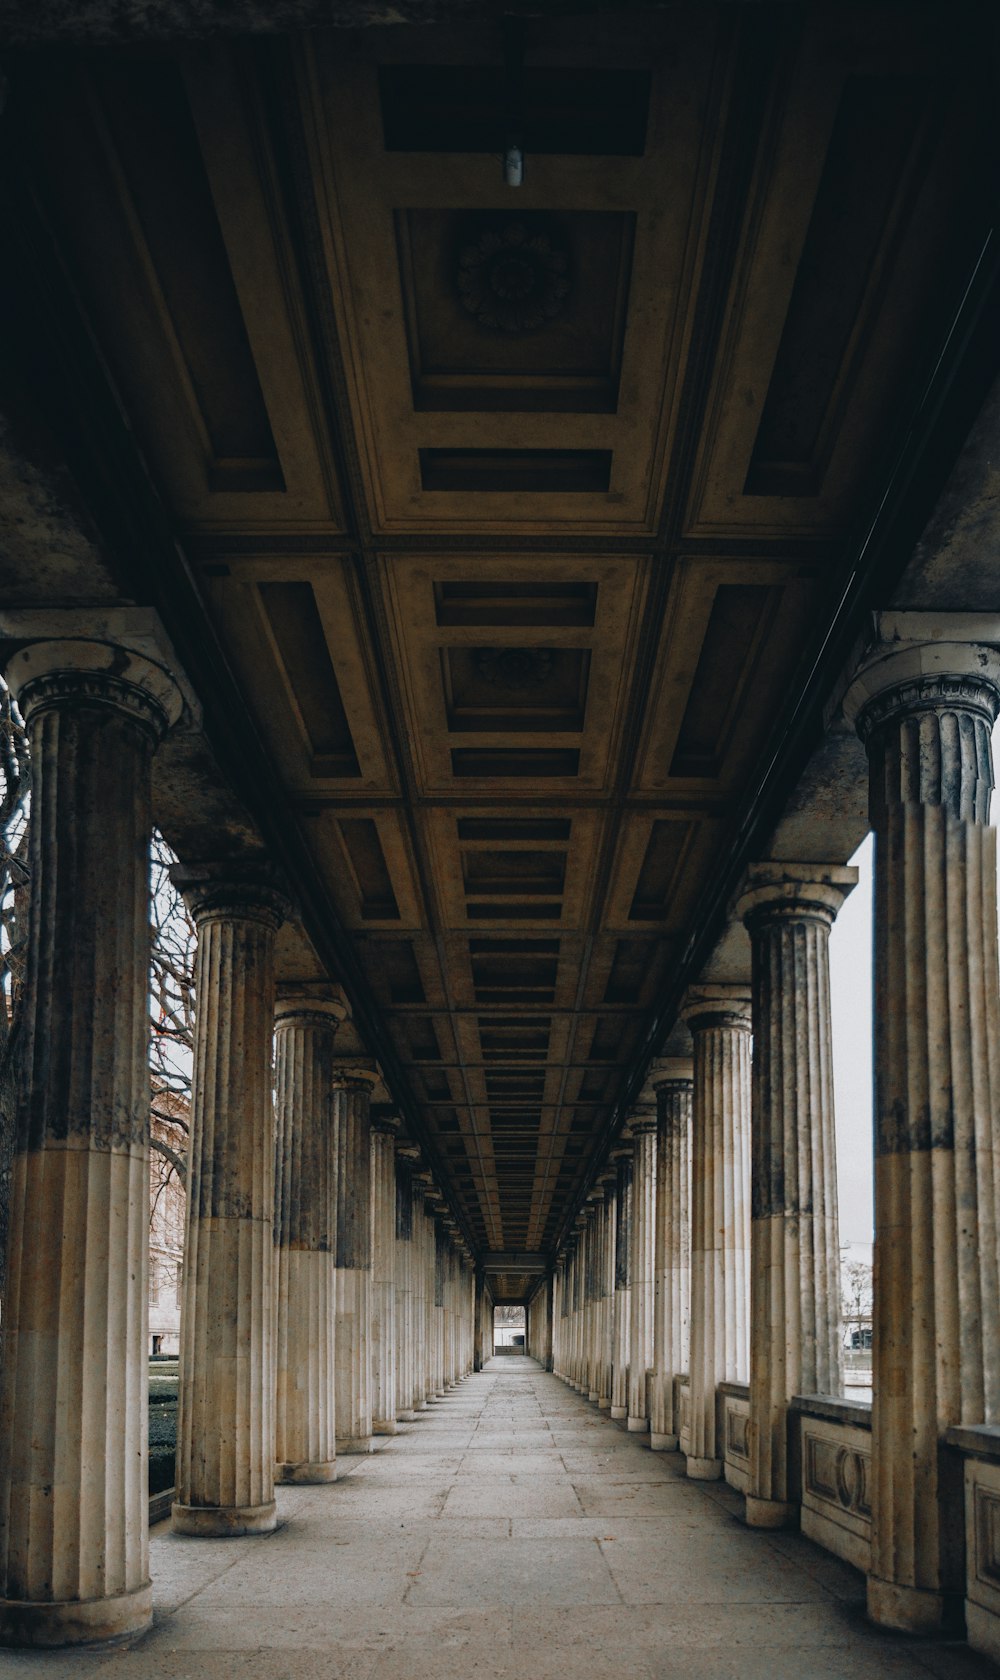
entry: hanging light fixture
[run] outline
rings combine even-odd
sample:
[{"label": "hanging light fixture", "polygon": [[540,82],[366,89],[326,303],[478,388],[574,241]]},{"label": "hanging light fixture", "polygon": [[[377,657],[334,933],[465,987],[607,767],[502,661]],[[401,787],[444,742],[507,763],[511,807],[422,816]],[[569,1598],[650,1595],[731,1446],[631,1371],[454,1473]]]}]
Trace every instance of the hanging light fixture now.
[{"label": "hanging light fixture", "polygon": [[525,39],[525,19],[506,15],[503,21],[504,39],[504,78],[503,123],[504,132],[503,173],[506,185],[513,188],[521,186],[524,178],[523,116],[524,99],[523,78]]}]

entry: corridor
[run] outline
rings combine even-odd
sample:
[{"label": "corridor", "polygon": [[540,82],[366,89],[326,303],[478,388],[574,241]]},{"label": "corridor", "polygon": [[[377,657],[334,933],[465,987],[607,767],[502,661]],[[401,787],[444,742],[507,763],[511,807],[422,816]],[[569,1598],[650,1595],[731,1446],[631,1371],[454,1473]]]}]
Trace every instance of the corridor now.
[{"label": "corridor", "polygon": [[994,1667],[962,1648],[875,1633],[863,1620],[864,1579],[800,1537],[750,1532],[738,1520],[743,1503],[724,1485],[686,1481],[679,1454],[654,1454],[527,1357],[497,1357],[367,1456],[341,1459],[335,1486],[277,1489],[281,1526],[271,1537],[197,1541],[171,1534],[165,1522],[152,1533],[155,1627],[133,1646],[98,1652],[0,1654],[0,1677],[99,1675],[131,1680],[431,1680],[584,1680],[607,1668],[636,1680],[876,1680],[991,1676]]}]

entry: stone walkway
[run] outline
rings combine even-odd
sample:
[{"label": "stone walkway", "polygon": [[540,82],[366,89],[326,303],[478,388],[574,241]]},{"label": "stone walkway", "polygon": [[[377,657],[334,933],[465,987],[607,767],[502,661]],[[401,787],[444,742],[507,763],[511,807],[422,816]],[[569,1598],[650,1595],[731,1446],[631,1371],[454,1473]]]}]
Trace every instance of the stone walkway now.
[{"label": "stone walkway", "polygon": [[229,1541],[179,1539],[161,1524],[151,1542],[157,1625],[135,1646],[100,1653],[0,1655],[0,1676],[119,1680],[590,1680],[605,1674],[633,1680],[970,1680],[998,1672],[959,1646],[920,1644],[876,1635],[864,1624],[862,1578],[800,1537],[752,1534],[738,1521],[741,1502],[725,1486],[688,1483],[678,1455],[655,1454],[526,1358],[504,1356],[436,1404],[371,1457],[344,1461],[345,1475],[332,1487],[279,1490],[283,1526],[271,1537]]}]

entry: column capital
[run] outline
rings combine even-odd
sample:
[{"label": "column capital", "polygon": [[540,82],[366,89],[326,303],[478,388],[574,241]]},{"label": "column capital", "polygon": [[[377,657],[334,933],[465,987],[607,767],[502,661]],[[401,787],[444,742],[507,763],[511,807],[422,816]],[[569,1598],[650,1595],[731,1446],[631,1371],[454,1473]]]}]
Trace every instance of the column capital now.
[{"label": "column capital", "polygon": [[14,652],[6,661],[6,680],[27,723],[41,711],[82,704],[98,704],[119,711],[146,728],[157,740],[179,721],[185,705],[180,688],[165,668],[146,657],[110,642],[68,637],[33,641]]},{"label": "column capital", "polygon": [[637,1139],[645,1134],[655,1133],[657,1126],[657,1114],[655,1104],[643,1104],[630,1111],[626,1129],[628,1135],[633,1139]]},{"label": "column capital", "polygon": [[997,615],[914,613],[880,614],[877,623],[878,640],[863,661],[845,694],[842,707],[847,721],[854,724],[863,740],[894,716],[955,709],[971,712],[993,725],[1000,703],[1000,619]]},{"label": "column capital", "polygon": [[749,865],[737,903],[737,910],[751,932],[757,927],[771,922],[820,921],[831,926],[846,898],[857,884],[859,872],[855,867],[812,863],[802,864],[778,861],[767,861]]},{"label": "column capital", "polygon": [[654,1092],[658,1093],[662,1090],[667,1090],[675,1086],[690,1087],[693,1082],[693,1057],[663,1057],[655,1060],[652,1065],[649,1082]]},{"label": "column capital", "polygon": [[344,1060],[331,1070],[331,1082],[334,1090],[347,1090],[371,1093],[379,1081],[380,1075],[374,1064],[370,1060],[353,1058]]},{"label": "column capital", "polygon": [[275,1028],[308,1027],[325,1027],[335,1031],[348,1014],[347,1006],[341,998],[329,995],[320,990],[279,983],[275,1008]]},{"label": "column capital", "polygon": [[381,1113],[371,1115],[371,1131],[375,1134],[396,1138],[400,1135],[402,1128],[402,1122],[399,1116],[394,1114]]},{"label": "column capital", "polygon": [[401,1137],[397,1143],[396,1156],[408,1164],[416,1171],[422,1157],[422,1152],[419,1145],[406,1137]]},{"label": "column capital", "polygon": [[689,987],[682,1002],[680,1013],[689,1028],[695,1032],[717,1027],[749,1032],[751,1028],[752,993],[749,985],[733,983],[702,983]]},{"label": "column capital", "polygon": [[180,892],[199,929],[206,922],[217,920],[245,920],[262,922],[275,930],[292,914],[292,905],[283,889],[276,867],[264,857],[239,859],[231,858],[174,865],[169,872],[172,883]]}]

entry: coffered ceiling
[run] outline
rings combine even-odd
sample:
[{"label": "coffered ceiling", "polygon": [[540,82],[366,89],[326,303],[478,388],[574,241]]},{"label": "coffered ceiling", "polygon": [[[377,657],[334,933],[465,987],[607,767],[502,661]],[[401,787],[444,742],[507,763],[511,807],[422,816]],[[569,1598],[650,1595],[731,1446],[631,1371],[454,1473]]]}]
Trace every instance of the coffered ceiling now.
[{"label": "coffered ceiling", "polygon": [[549,1255],[726,848],[771,736],[835,605],[846,562],[958,300],[985,217],[978,112],[963,90],[968,49],[940,7],[695,7],[524,24],[524,185],[503,182],[504,47],[498,23],[336,32],[210,45],[22,55],[16,80],[43,204],[229,662],[282,782],[286,823],[299,826],[326,879],[479,1253],[510,1256],[500,1293],[524,1293],[532,1256]]}]

